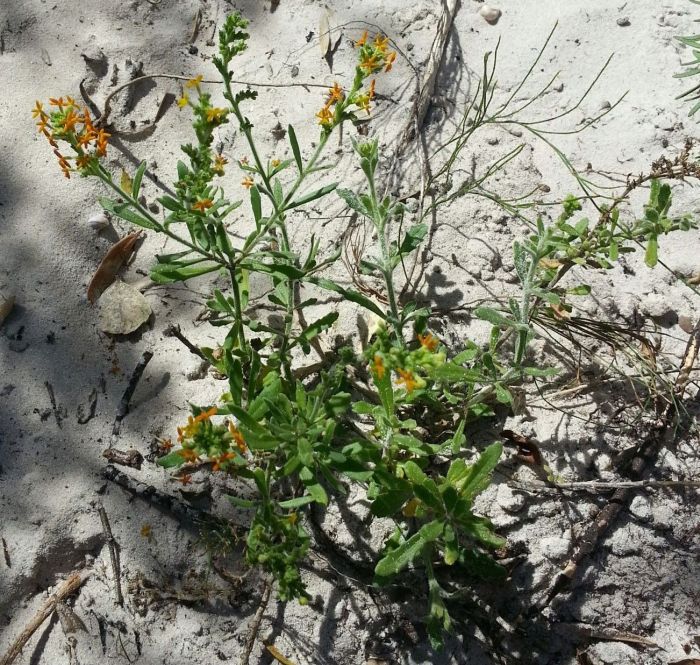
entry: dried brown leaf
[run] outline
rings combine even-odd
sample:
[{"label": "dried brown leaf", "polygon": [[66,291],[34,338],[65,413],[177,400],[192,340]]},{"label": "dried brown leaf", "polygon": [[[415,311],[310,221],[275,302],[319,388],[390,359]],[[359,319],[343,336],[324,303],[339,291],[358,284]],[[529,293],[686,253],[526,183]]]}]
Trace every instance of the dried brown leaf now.
[{"label": "dried brown leaf", "polygon": [[89,285],[87,293],[88,299],[93,304],[114,281],[119,271],[123,265],[130,257],[133,251],[136,242],[140,236],[140,230],[127,235],[112,246],[102,260]]}]

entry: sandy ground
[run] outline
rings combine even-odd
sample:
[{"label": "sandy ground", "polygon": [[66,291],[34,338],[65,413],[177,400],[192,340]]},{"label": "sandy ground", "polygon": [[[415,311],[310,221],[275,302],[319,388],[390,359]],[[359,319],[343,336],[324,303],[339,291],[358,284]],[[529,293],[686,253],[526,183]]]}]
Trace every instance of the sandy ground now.
[{"label": "sandy ground", "polygon": [[[443,5],[436,0],[328,0],[337,48],[331,68],[320,56],[317,27],[325,5],[317,0],[244,1],[180,0],[109,2],[1,0],[0,13],[0,291],[16,298],[15,308],[0,328],[0,533],[6,554],[0,556],[0,653],[40,607],[46,590],[89,558],[95,571],[77,596],[73,609],[86,625],[71,656],[60,624],[52,619],[37,632],[16,662],[23,665],[122,662],[150,665],[238,663],[264,584],[254,573],[233,590],[209,568],[193,521],[135,497],[102,477],[115,412],[134,366],[146,349],[154,352],[124,421],[117,446],[146,452],[156,436],[171,436],[187,412],[187,403],[215,400],[226,385],[200,370],[198,360],[162,330],[176,322],[198,344],[215,344],[218,331],[197,319],[211,282],[144,290],[155,317],[139,334],[117,342],[98,331],[97,309],[86,302],[86,286],[105,250],[128,226],[116,220],[111,230],[98,235],[86,224],[103,193],[93,181],[63,179],[45,142],[36,135],[29,112],[35,100],[68,94],[78,98],[81,79],[97,104],[136,71],[214,77],[212,36],[228,10],[240,9],[251,22],[251,48],[239,59],[238,79],[283,84],[347,81],[353,68],[352,42],[367,28],[387,33],[403,52],[394,71],[377,83],[382,98],[370,129],[381,137],[387,158],[411,108],[415,72],[423,73]],[[700,601],[697,490],[640,492],[578,576],[574,591],[494,644],[477,625],[451,640],[442,656],[433,655],[412,622],[421,612],[405,599],[385,597],[336,573],[324,558],[312,558],[306,575],[314,601],[307,607],[270,602],[250,662],[271,663],[261,644],[272,644],[296,664],[388,662],[517,663],[575,663],[577,650],[588,649],[578,662],[663,664],[700,657]],[[685,0],[501,0],[501,21],[489,26],[475,0],[463,0],[454,21],[424,135],[432,147],[451,131],[474,87],[483,54],[501,39],[497,95],[505,97],[517,86],[556,21],[559,25],[531,83],[515,97],[522,103],[559,70],[559,84],[526,113],[529,120],[554,115],[574,105],[611,53],[616,54],[594,90],[557,128],[571,131],[628,92],[622,103],[585,133],[554,137],[576,166],[625,176],[645,168],[662,153],[674,155],[698,129],[677,97],[685,84],[671,77],[684,57],[675,35],[693,33],[693,5]],[[482,591],[506,622],[552,581],[601,496],[562,497],[514,491],[507,483],[515,468],[506,463],[480,504],[522,559],[507,589]],[[644,421],[629,428],[630,401],[623,391],[603,385],[596,390],[541,399],[534,390],[525,413],[483,432],[486,440],[503,425],[536,437],[555,472],[568,479],[612,479],[612,459],[644,430]],[[441,215],[430,252],[424,292],[436,307],[449,307],[501,294],[512,285],[511,243],[523,226],[483,199],[458,202]],[[662,269],[650,270],[635,256],[621,269],[592,277],[598,296],[580,305],[584,315],[659,326],[664,360],[676,364],[687,339],[678,319],[697,320],[700,304],[695,294]],[[464,161],[479,169],[521,143],[526,148],[495,185],[502,192],[522,192],[546,183],[554,200],[575,189],[573,181],[551,150],[531,137],[491,128],[477,135]],[[306,151],[318,132],[311,119],[322,101],[321,89],[299,86],[262,89],[252,117],[267,154],[283,157],[290,149],[272,130],[292,122]],[[111,170],[132,169],[143,158],[161,183],[172,182],[180,144],[188,139],[189,117],[172,107],[150,135],[116,139],[108,154]],[[136,87],[132,100],[114,106],[113,120],[120,130],[140,129],[152,120],[164,95],[181,91],[178,82],[161,80]],[[698,478],[698,436],[688,434],[661,452],[655,479]],[[295,238],[301,243],[313,229],[331,249],[343,228],[339,201],[300,221]],[[670,268],[686,276],[698,270],[698,233],[664,240],[661,254]],[[102,501],[120,548],[124,607],[114,606],[112,571],[95,502]],[[123,279],[141,286],[154,254],[173,247],[149,236]],[[225,513],[224,488],[195,477],[196,507]],[[354,557],[373,542],[353,540],[339,513],[331,509],[321,520]],[[180,488],[149,462],[131,476],[181,498]],[[452,316],[435,322],[446,340],[484,331]],[[359,180],[349,150],[348,127],[337,152],[346,183]],[[243,143],[230,128],[218,137],[230,158],[242,157]],[[698,200],[692,187],[675,188],[679,209],[697,212]],[[345,308],[336,333],[353,331],[356,311]],[[404,189],[416,182],[417,170],[407,159]],[[151,202],[163,192],[149,179],[143,192]],[[620,639],[620,631],[644,637],[649,644]],[[551,361],[553,351],[537,346],[542,362]],[[201,27],[192,41],[193,22],[200,11]],[[593,637],[581,637],[582,626],[592,629]]]}]

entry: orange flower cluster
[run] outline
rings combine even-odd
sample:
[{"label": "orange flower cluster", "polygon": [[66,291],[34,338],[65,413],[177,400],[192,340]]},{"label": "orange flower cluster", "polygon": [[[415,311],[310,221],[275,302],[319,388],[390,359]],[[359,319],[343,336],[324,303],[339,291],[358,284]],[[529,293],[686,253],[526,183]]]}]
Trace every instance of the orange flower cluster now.
[{"label": "orange flower cluster", "polygon": [[393,68],[393,64],[396,58],[396,52],[392,51],[388,52],[389,41],[388,37],[377,34],[372,44],[367,43],[369,32],[365,31],[361,38],[354,45],[361,50],[360,70],[367,76],[379,71],[383,68],[385,72],[389,72]]},{"label": "orange flower cluster", "polygon": [[[55,109],[50,114],[44,110],[41,102],[37,101],[32,113],[33,117],[37,119],[37,130],[45,136],[58,160],[60,167],[66,178],[70,178],[70,172],[76,169],[80,170],[88,166],[94,157],[105,157],[110,134],[103,129],[96,129],[87,107],[81,109],[73,98],[69,96],[65,98],[50,98],[49,105]],[[69,143],[77,155],[73,158],[64,156],[60,151],[56,140],[63,140]],[[71,168],[69,160],[75,159],[75,169]],[[90,149],[94,144],[95,152],[91,154]]]},{"label": "orange flower cluster", "polygon": [[404,370],[397,367],[396,371],[399,376],[397,380],[397,384],[403,384],[407,392],[410,393],[419,386],[419,384],[414,375],[410,370]]},{"label": "orange flower cluster", "polygon": [[432,352],[436,350],[439,345],[439,341],[431,333],[427,333],[424,335],[418,335],[418,339],[422,347]]},{"label": "orange flower cluster", "polygon": [[[209,419],[217,413],[217,407],[212,407],[212,408],[199,414],[196,417],[188,416],[188,423],[183,427],[177,427],[178,437],[178,442],[182,442],[186,438],[191,438],[196,434],[199,429],[201,422]],[[189,450],[183,450],[178,452],[187,460],[189,456],[185,453],[192,453],[197,457],[195,451]]]}]

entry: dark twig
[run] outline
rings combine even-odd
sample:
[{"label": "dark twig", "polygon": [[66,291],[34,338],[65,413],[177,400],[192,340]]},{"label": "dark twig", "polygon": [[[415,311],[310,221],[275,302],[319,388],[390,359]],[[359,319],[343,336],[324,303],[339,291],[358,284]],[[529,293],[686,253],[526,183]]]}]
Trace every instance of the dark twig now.
[{"label": "dark twig", "polygon": [[123,606],[123,598],[121,586],[120,558],[118,545],[112,533],[111,528],[104,506],[98,502],[97,508],[103,527],[104,535],[108,545],[115,584],[115,598],[117,605]]},{"label": "dark twig", "polygon": [[9,553],[7,544],[4,538],[4,537],[0,539],[2,543],[3,553],[6,566],[9,568],[11,567],[11,561]]},{"label": "dark twig", "polygon": [[153,356],[153,353],[149,351],[144,351],[140,360],[134,369],[126,389],[119,404],[113,426],[110,447],[114,446],[121,429],[121,423],[124,418],[129,412],[129,405],[134,392],[147,365]]},{"label": "dark twig", "polygon": [[62,428],[62,419],[58,409],[53,388],[52,384],[48,381],[45,381],[45,386],[47,390],[49,396],[52,409],[56,422],[59,428]]},{"label": "dark twig", "polygon": [[186,338],[182,332],[179,325],[170,325],[163,331],[163,335],[167,337],[174,337],[180,341],[189,351],[210,365],[211,364],[209,360],[202,351]]},{"label": "dark twig", "polygon": [[271,594],[273,584],[271,580],[266,581],[260,604],[252,621],[246,642],[243,655],[239,665],[249,665],[250,659],[262,621],[264,613],[268,605]]}]

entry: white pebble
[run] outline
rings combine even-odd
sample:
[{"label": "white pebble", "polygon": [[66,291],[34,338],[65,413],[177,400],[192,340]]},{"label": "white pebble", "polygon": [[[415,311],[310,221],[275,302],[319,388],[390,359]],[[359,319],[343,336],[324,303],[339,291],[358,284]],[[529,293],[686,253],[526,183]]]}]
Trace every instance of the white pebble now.
[{"label": "white pebble", "polygon": [[491,5],[484,5],[479,12],[480,14],[489,24],[494,25],[498,22],[502,14],[502,10],[489,6]]},{"label": "white pebble", "polygon": [[100,232],[108,227],[110,223],[109,220],[104,212],[100,212],[94,214],[90,216],[87,222],[90,227],[96,232]]}]

